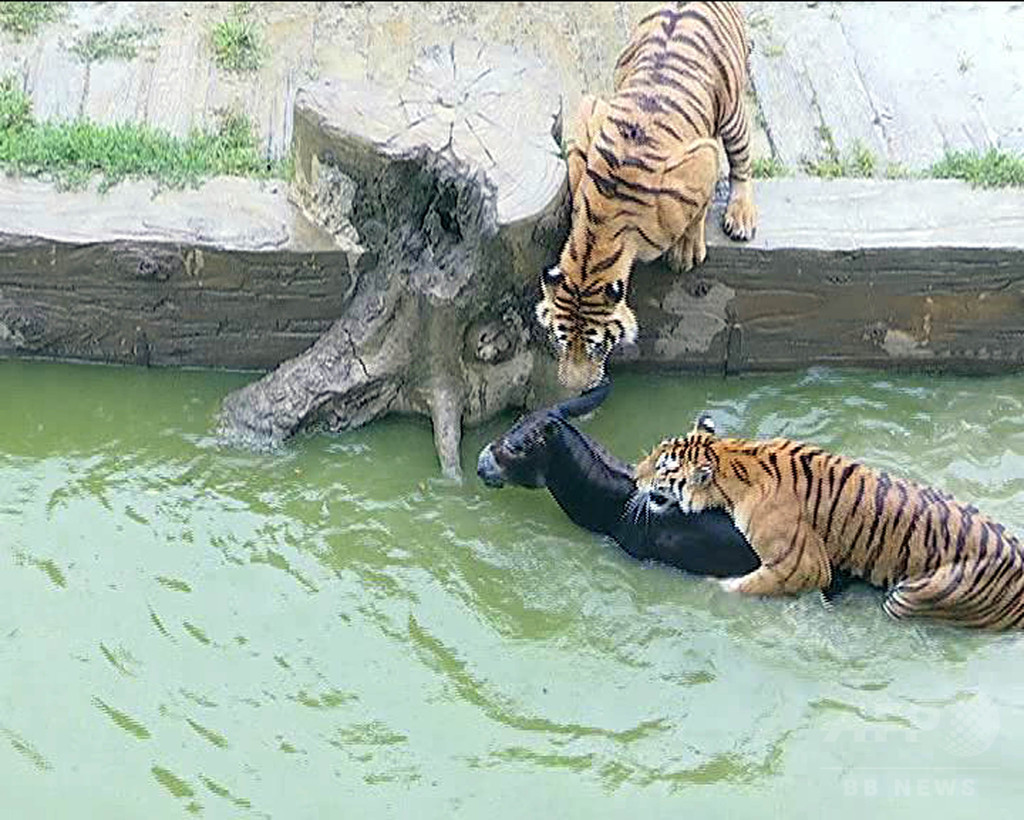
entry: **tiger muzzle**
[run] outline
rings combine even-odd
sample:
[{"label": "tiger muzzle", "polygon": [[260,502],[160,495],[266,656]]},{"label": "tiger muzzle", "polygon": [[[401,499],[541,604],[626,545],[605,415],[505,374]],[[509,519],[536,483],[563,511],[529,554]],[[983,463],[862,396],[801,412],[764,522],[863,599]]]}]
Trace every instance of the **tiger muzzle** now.
[{"label": "tiger muzzle", "polygon": [[577,359],[567,355],[561,358],[559,362],[558,374],[560,383],[565,387],[578,393],[595,387],[604,379],[604,358],[595,360],[585,356]]}]

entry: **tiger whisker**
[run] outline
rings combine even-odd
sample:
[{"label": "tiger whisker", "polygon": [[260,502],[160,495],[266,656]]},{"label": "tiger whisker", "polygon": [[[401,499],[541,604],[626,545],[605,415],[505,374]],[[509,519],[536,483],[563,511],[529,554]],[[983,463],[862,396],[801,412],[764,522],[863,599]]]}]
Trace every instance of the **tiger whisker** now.
[{"label": "tiger whisker", "polygon": [[638,496],[635,492],[628,500],[620,517],[625,520],[632,520],[634,517],[634,513],[638,503]]},{"label": "tiger whisker", "polygon": [[633,510],[633,523],[638,525],[642,513],[646,506],[646,497],[643,495],[637,495]]}]

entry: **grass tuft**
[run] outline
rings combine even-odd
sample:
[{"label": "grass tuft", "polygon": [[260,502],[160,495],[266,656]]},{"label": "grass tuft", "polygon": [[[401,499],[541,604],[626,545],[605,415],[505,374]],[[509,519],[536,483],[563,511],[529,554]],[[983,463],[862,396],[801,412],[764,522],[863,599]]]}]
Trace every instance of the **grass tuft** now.
[{"label": "grass tuft", "polygon": [[827,179],[844,178],[868,178],[874,176],[878,163],[874,154],[858,140],[854,142],[851,150],[845,157],[840,154],[829,128],[823,125],[819,129],[819,136],[822,141],[824,155],[821,159],[803,162],[803,169],[809,175]]},{"label": "grass tuft", "polygon": [[195,131],[186,139],[179,139],[160,129],[137,123],[102,125],[86,119],[67,122],[35,122],[31,116],[30,102],[11,77],[0,80],[0,166],[11,174],[51,178],[60,188],[77,188],[85,186],[93,176],[98,176],[101,191],[125,179],[152,178],[162,187],[174,188],[195,187],[205,178],[217,175],[235,175],[253,177],[287,177],[290,161],[270,161],[261,151],[248,119],[237,114],[224,117],[218,129],[212,132]]},{"label": "grass tuft", "polygon": [[789,171],[783,163],[774,157],[763,158],[759,157],[753,160],[752,167],[753,177],[759,179],[767,179],[776,178],[789,175]]},{"label": "grass tuft", "polygon": [[944,158],[930,167],[926,175],[934,178],[963,180],[975,187],[991,188],[1002,187],[1024,187],[1024,155],[992,149],[984,153],[973,151],[947,151]]},{"label": "grass tuft", "polygon": [[35,34],[43,25],[60,19],[66,11],[67,3],[61,2],[0,2],[0,29],[11,33],[18,39]]},{"label": "grass tuft", "polygon": [[915,174],[908,169],[901,163],[891,163],[886,166],[885,173],[885,178],[891,180],[901,180],[914,178]]},{"label": "grass tuft", "polygon": [[873,153],[859,141],[855,141],[852,150],[848,163],[849,176],[865,178],[874,176],[877,165],[877,161]]},{"label": "grass tuft", "polygon": [[0,134],[9,134],[13,137],[20,133],[31,121],[31,102],[27,95],[20,89],[14,76],[0,77]]},{"label": "grass tuft", "polygon": [[250,3],[236,3],[231,15],[217,24],[210,35],[216,64],[221,68],[229,71],[238,72],[254,71],[259,68],[263,58],[263,47],[261,38],[255,23],[251,18],[252,10]]},{"label": "grass tuft", "polygon": [[137,28],[125,26],[119,26],[111,30],[97,30],[77,39],[70,49],[82,62],[89,63],[115,59],[130,60],[136,57],[139,49],[149,37],[158,31],[154,28]]}]

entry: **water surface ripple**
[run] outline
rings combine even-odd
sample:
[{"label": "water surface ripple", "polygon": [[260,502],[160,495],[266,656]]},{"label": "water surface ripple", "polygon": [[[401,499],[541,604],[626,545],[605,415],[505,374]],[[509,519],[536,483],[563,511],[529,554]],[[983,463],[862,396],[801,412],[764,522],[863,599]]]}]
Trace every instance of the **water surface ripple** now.
[{"label": "water surface ripple", "polygon": [[[696,809],[699,816],[763,816],[782,807],[798,816],[860,817],[866,812],[976,818],[1020,794],[1024,757],[1024,649],[1019,638],[892,622],[881,612],[879,594],[857,589],[827,613],[814,595],[772,600],[741,599],[661,566],[642,565],[572,525],[546,494],[513,488],[490,491],[472,477],[476,451],[513,420],[509,416],[468,434],[462,450],[468,479],[459,484],[439,479],[429,427],[421,420],[395,419],[341,437],[303,437],[275,455],[219,449],[208,436],[218,402],[247,378],[237,375],[1,362],[0,372],[0,629],[0,784],[11,817],[390,817],[617,816]],[[1024,377],[954,379],[813,370],[795,374],[730,379],[620,377],[611,400],[585,427],[619,456],[633,459],[665,436],[685,432],[699,410],[711,410],[721,430],[747,437],[799,437],[955,493],[1020,533],[1024,526]]]}]

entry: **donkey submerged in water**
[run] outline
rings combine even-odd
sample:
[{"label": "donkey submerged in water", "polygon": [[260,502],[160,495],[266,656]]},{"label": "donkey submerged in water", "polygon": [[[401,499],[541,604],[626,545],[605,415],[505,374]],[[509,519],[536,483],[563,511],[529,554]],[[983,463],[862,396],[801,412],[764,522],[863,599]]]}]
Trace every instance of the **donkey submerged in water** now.
[{"label": "donkey submerged in water", "polygon": [[633,466],[617,459],[571,424],[569,419],[587,414],[599,406],[610,392],[611,384],[606,380],[576,398],[529,414],[501,436],[483,448],[478,459],[478,475],[490,488],[511,485],[529,488],[546,488],[573,522],[590,531],[612,537],[627,553],[638,559],[657,561],[694,574],[721,577],[740,576],[761,566],[759,558],[725,512],[715,509],[693,514],[684,513],[675,505],[667,505],[659,515],[646,517],[629,505],[635,489]]}]

